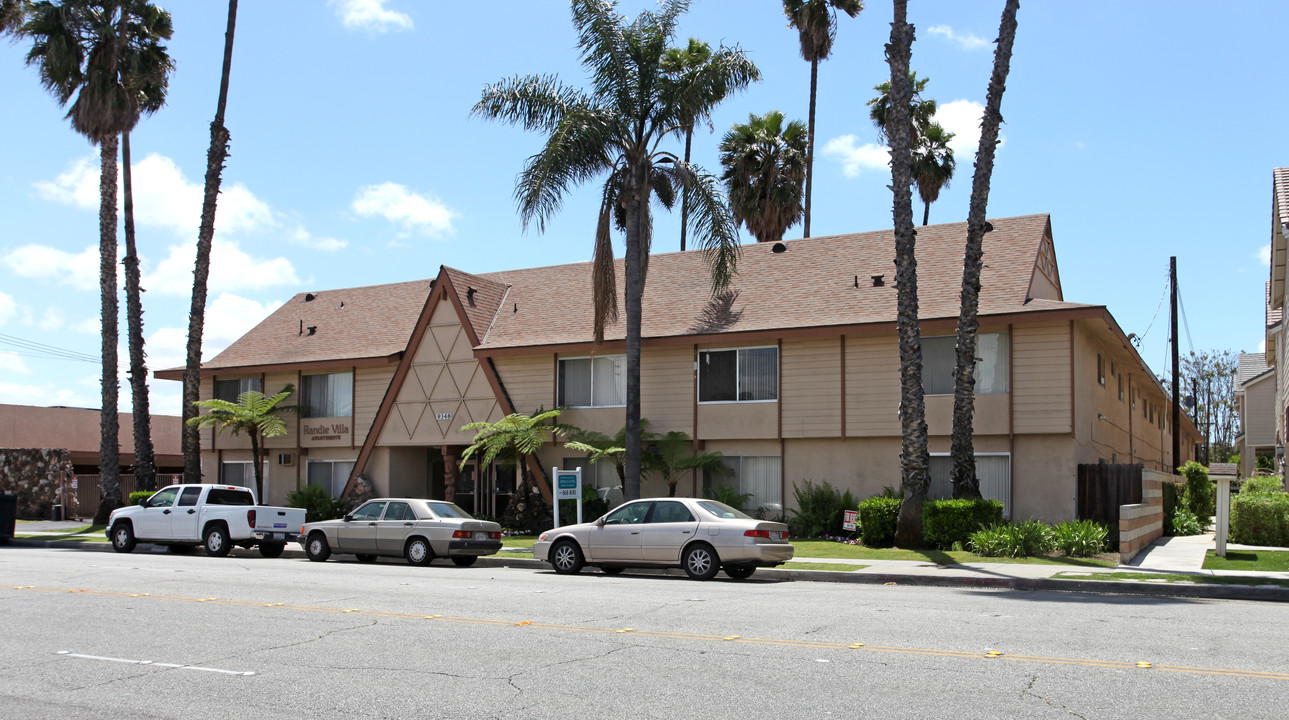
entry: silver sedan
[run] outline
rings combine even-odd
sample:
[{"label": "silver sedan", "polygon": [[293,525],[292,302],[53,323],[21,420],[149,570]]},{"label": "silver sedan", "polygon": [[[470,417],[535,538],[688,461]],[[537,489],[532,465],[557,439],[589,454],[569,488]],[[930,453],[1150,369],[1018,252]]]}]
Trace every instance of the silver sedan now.
[{"label": "silver sedan", "polygon": [[341,519],[309,523],[303,526],[299,539],[311,561],[324,561],[333,553],[355,554],[360,562],[372,562],[379,556],[404,557],[412,565],[428,565],[435,557],[449,557],[457,566],[473,565],[479,556],[495,554],[502,548],[502,529],[497,523],[475,519],[456,505],[443,501],[409,498],[377,498],[364,503]]},{"label": "silver sedan", "polygon": [[650,498],[626,503],[593,522],[565,526],[542,533],[534,545],[534,558],[550,563],[559,574],[575,574],[587,565],[599,567],[604,573],[615,574],[629,567],[682,567],[692,579],[706,580],[721,570],[734,579],[746,579],[759,567],[773,567],[792,559],[795,548],[788,542],[788,527],[782,523],[757,520],[732,507],[713,500],[690,498]]}]

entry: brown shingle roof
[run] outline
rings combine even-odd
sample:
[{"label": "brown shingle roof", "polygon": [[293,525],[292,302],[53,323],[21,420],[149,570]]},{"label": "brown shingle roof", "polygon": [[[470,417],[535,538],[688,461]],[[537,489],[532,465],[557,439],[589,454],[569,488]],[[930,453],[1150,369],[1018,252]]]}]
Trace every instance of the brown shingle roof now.
[{"label": "brown shingle roof", "polygon": [[473,328],[481,342],[496,315],[502,301],[506,297],[507,288],[505,284],[489,278],[468,273],[444,266],[442,270],[447,276],[467,317],[468,322]]},{"label": "brown shingle roof", "polygon": [[429,279],[409,282],[298,294],[213,359],[203,364],[204,369],[213,369],[387,357],[405,350],[413,328],[430,291]]},{"label": "brown shingle roof", "polygon": [[1273,192],[1279,218],[1281,223],[1289,223],[1289,167],[1282,167],[1273,169]]},{"label": "brown shingle roof", "polygon": [[[882,231],[785,241],[787,252],[773,253],[769,244],[744,245],[738,274],[727,295],[713,300],[707,266],[700,251],[651,255],[643,304],[643,336],[647,338],[890,322],[896,319],[893,231]],[[587,342],[592,340],[590,262],[485,274],[479,277],[510,285],[503,307],[480,346],[480,350]],[[1050,224],[1048,214],[991,220],[995,230],[985,236],[980,315],[1091,307],[1087,305],[1046,300],[1026,301],[1039,245]],[[957,317],[958,313],[966,223],[918,227],[917,257],[921,319]],[[606,341],[625,337],[625,313],[617,324],[606,328]],[[617,262],[619,293],[624,286],[623,260]],[[883,275],[884,287],[873,287],[872,275]]]}]

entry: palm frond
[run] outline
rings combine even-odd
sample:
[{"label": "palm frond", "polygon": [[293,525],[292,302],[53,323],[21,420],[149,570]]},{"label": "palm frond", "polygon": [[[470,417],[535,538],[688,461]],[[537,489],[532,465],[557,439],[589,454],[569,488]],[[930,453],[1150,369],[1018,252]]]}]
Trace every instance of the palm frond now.
[{"label": "palm frond", "polygon": [[524,228],[535,218],[540,231],[544,232],[546,221],[561,207],[563,197],[569,188],[592,178],[613,166],[613,158],[609,153],[612,147],[617,121],[612,115],[593,107],[578,107],[569,111],[549,138],[541,151],[529,158],[517,181],[515,193]]},{"label": "palm frond", "polygon": [[582,64],[590,70],[594,95],[602,102],[609,102],[619,108],[629,107],[637,84],[637,70],[629,58],[628,41],[624,29],[624,18],[616,12],[616,2],[601,0],[573,0],[571,6],[573,23],[578,32]]},{"label": "palm frond", "polygon": [[605,185],[595,239],[592,270],[592,285],[594,316],[593,322],[595,345],[603,343],[605,325],[618,322],[619,315],[617,302],[616,279],[610,224],[614,210],[618,205],[618,180],[619,173],[615,173]]},{"label": "palm frond", "polygon": [[658,102],[653,109],[656,124],[678,130],[693,126],[696,118],[705,117],[725,99],[761,79],[759,70],[740,48],[721,46],[705,63],[677,76],[669,76],[668,81],[660,85]]},{"label": "palm frond", "polygon": [[727,289],[737,274],[737,263],[741,253],[735,222],[728,206],[719,190],[719,180],[695,165],[676,162],[677,172],[675,176],[682,181],[683,193],[690,209],[689,227],[707,261],[711,275],[713,297]]},{"label": "palm frond", "polygon": [[595,103],[581,91],[561,84],[556,75],[530,75],[509,78],[485,87],[480,99],[472,109],[471,114],[522,126],[526,130],[554,132],[572,109],[592,107]]}]

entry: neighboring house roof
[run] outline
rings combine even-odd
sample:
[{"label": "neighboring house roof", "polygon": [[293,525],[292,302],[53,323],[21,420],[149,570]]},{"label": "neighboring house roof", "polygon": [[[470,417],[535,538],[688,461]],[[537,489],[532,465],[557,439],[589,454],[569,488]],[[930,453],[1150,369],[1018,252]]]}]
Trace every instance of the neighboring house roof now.
[{"label": "neighboring house roof", "polygon": [[[897,292],[894,280],[894,234],[891,230],[784,241],[784,252],[775,253],[770,244],[743,245],[736,278],[727,292],[713,298],[707,261],[701,250],[651,255],[643,301],[643,338],[659,338],[895,322]],[[475,278],[508,286],[504,304],[490,326],[475,326],[482,352],[499,349],[587,343],[593,339],[590,262],[483,274]],[[979,314],[983,316],[1099,307],[1093,305],[1027,298],[1041,241],[1051,232],[1048,214],[990,220],[995,230],[985,235]],[[958,317],[966,223],[918,227],[917,255],[919,316],[923,320]],[[625,338],[625,308],[621,308],[619,321],[605,328],[606,342]],[[619,296],[625,284],[623,260],[616,261]],[[883,286],[873,287],[875,275],[882,276]],[[482,290],[476,299],[496,293]]]},{"label": "neighboring house roof", "polygon": [[1271,289],[1271,282],[1268,280],[1265,284],[1266,295],[1265,324],[1267,330],[1273,329],[1281,323],[1283,316],[1283,308],[1273,308]]},{"label": "neighboring house roof", "polygon": [[1239,353],[1237,360],[1237,368],[1235,376],[1235,387],[1237,391],[1273,372],[1274,368],[1267,366],[1265,353]]},{"label": "neighboring house roof", "polygon": [[1270,306],[1274,309],[1280,309],[1284,303],[1286,268],[1286,256],[1289,250],[1286,226],[1289,222],[1289,167],[1273,168],[1273,210],[1270,249]]}]

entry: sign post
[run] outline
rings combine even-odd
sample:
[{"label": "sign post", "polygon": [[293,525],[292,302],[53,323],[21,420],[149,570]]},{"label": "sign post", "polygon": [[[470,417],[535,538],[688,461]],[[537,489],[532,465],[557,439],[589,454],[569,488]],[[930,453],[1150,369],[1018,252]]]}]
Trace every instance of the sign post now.
[{"label": "sign post", "polygon": [[560,500],[571,499],[576,501],[577,522],[580,524],[583,520],[583,513],[581,499],[582,469],[579,467],[574,470],[562,470],[558,468],[552,468],[552,475],[555,479],[554,510],[554,524],[556,528],[560,527]]}]

